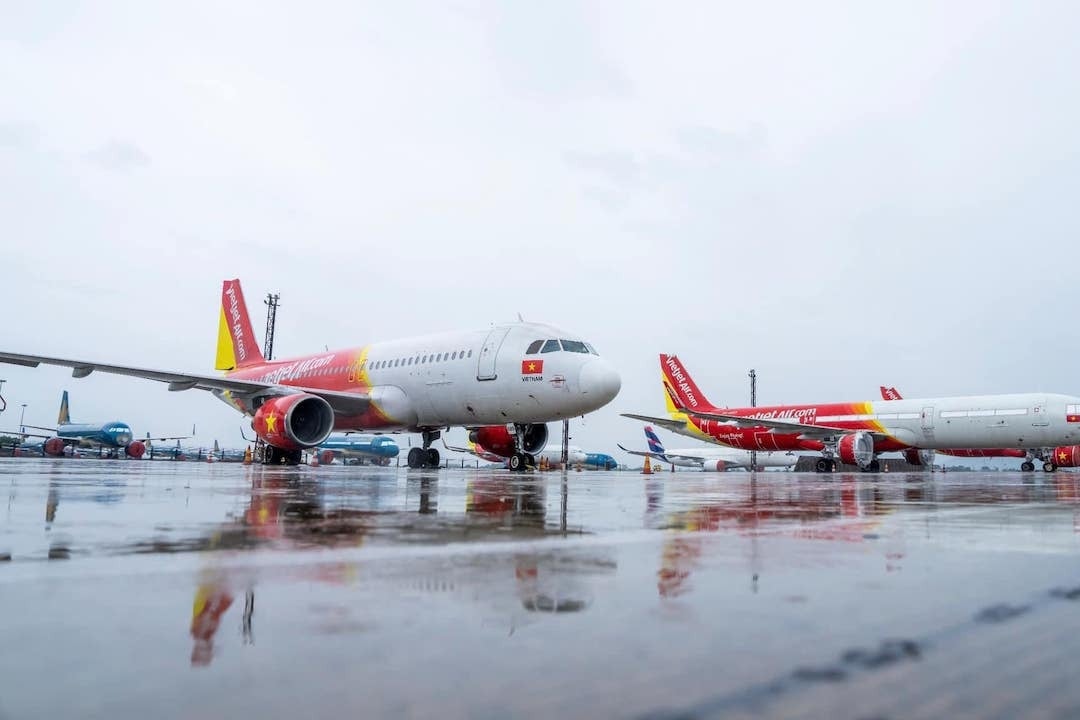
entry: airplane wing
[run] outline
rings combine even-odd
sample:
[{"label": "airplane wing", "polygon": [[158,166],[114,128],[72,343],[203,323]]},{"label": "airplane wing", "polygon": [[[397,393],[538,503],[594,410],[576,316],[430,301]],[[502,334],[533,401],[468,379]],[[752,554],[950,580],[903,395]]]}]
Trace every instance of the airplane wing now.
[{"label": "airplane wing", "polygon": [[[797,434],[803,439],[823,439],[858,431],[853,429],[819,425],[809,425],[792,421],[756,418],[716,413],[710,413],[681,408],[681,411],[698,418],[712,420],[742,428],[766,427],[773,434]],[[887,435],[873,431],[864,431],[869,433],[876,439],[887,439]]]},{"label": "airplane wing", "polygon": [[688,455],[676,453],[666,452],[662,454],[649,451],[637,451],[626,448],[620,444],[616,444],[620,449],[630,454],[647,457],[667,463],[671,459],[680,459],[698,463],[703,465],[705,458],[701,456]]},{"label": "airplane wing", "polygon": [[[56,437],[55,433],[49,435],[45,435],[36,433],[29,433],[24,431],[8,430],[0,430],[0,435],[15,436],[24,438],[28,437],[48,439]],[[26,427],[35,427],[33,426],[23,426]],[[42,430],[46,428],[38,428]]]},{"label": "airplane wing", "polygon": [[228,391],[243,395],[256,395],[260,394],[281,395],[304,392],[319,396],[326,400],[338,414],[359,414],[365,411],[370,403],[370,396],[365,393],[353,393],[310,388],[294,385],[286,385],[197,374],[162,371],[79,360],[0,352],[0,362],[28,367],[36,367],[40,364],[53,365],[72,368],[74,378],[83,378],[95,371],[140,378],[166,383],[171,391],[195,389]]},{"label": "airplane wing", "polygon": [[448,451],[463,453],[474,455],[478,455],[475,451],[470,448],[450,446],[446,442],[444,437],[441,442]]},{"label": "airplane wing", "polygon": [[676,432],[680,432],[686,430],[686,422],[667,418],[661,418],[636,414],[622,413],[621,416],[657,425]]}]

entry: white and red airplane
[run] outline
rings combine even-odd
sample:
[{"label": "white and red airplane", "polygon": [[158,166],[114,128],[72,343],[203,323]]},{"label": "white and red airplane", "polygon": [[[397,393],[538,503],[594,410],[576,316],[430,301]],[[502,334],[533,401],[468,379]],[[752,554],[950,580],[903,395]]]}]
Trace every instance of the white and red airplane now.
[{"label": "white and red airplane", "polygon": [[835,458],[868,471],[876,471],[880,452],[901,451],[910,464],[931,465],[934,450],[953,448],[1036,448],[1065,446],[1080,443],[1080,397],[1045,393],[994,395],[760,407],[723,408],[710,404],[677,357],[663,354],[659,358],[670,419],[628,414],[624,416],[660,425],[675,432],[747,450],[817,451],[822,454],[815,467],[820,472],[830,472]]},{"label": "white and red airplane", "polygon": [[[679,449],[666,449],[652,427],[646,424],[644,431],[649,449],[647,452],[628,449],[620,444],[619,448],[630,454],[646,457],[675,466],[695,468],[705,471],[722,472],[737,469],[751,469],[751,452],[725,447],[703,447]],[[753,460],[757,468],[776,467],[791,468],[798,462],[798,456],[791,452],[782,453],[759,452]]]},{"label": "white and red airplane", "polygon": [[[958,448],[938,449],[937,452],[950,456],[971,458],[988,457],[1004,457],[1022,459],[1021,470],[1028,473],[1035,469],[1034,459],[1042,460],[1044,472],[1053,472],[1059,467],[1080,467],[1080,445],[1024,449],[1018,448]],[[899,400],[903,399],[896,387],[880,386],[880,391],[884,400]]]},{"label": "white and red airplane", "polygon": [[170,390],[205,389],[252,418],[253,430],[267,443],[266,462],[299,463],[302,450],[318,446],[334,431],[420,432],[424,448],[414,447],[408,454],[409,468],[437,467],[440,453],[430,446],[445,427],[483,428],[487,441],[497,438],[515,449],[508,462],[512,470],[522,469],[547,442],[547,422],[582,415],[601,408],[616,396],[622,383],[617,372],[582,338],[547,325],[523,322],[495,325],[486,329],[414,337],[283,360],[266,361],[257,345],[238,279],[223,281],[216,368],[225,371],[225,376],[153,370],[99,362],[0,352],[0,362],[35,367],[42,363],[70,367],[78,379],[97,371],[166,382]]}]

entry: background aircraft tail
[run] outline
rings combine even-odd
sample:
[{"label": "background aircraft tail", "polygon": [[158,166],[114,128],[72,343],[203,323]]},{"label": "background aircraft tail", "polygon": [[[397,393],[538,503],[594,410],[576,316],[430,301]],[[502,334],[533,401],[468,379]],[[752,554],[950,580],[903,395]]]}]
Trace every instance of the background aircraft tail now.
[{"label": "background aircraft tail", "polygon": [[[677,357],[673,355],[660,354],[660,363],[662,371],[662,377],[667,393],[672,396],[674,405],[680,408],[695,409],[716,409],[705,397]],[[669,411],[673,408],[669,407]]]},{"label": "background aircraft tail", "polygon": [[219,327],[215,368],[221,370],[230,370],[260,364],[265,362],[256,340],[240,284],[238,279],[223,281]]},{"label": "background aircraft tail", "polygon": [[649,451],[657,455],[666,460],[665,449],[661,441],[651,426],[645,426],[644,431],[647,441]]},{"label": "background aircraft tail", "polygon": [[69,407],[68,391],[64,390],[62,394],[61,404],[60,405],[57,423],[59,425],[67,424],[71,422],[70,418]]}]

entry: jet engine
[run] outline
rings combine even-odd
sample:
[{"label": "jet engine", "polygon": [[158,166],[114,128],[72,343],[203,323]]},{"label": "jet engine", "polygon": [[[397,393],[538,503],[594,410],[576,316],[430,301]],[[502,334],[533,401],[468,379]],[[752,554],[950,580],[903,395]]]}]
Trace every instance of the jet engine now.
[{"label": "jet engine", "polygon": [[329,403],[319,396],[301,393],[269,398],[256,411],[252,425],[256,433],[271,446],[285,450],[299,450],[316,446],[325,441],[334,428],[334,413]]},{"label": "jet engine", "polygon": [[1050,462],[1059,467],[1080,467],[1080,445],[1073,445],[1071,446],[1062,446],[1054,448]]},{"label": "jet engine", "polygon": [[329,465],[333,463],[335,459],[334,451],[329,450],[323,450],[319,455],[319,463],[322,465]]},{"label": "jet engine", "polygon": [[706,462],[704,466],[704,470],[708,471],[725,472],[728,467],[728,462],[722,459],[717,459],[714,464]]},{"label": "jet engine", "polygon": [[912,448],[908,448],[903,451],[903,456],[906,462],[914,466],[932,467],[936,453],[932,450]]},{"label": "jet engine", "polygon": [[861,469],[868,467],[874,458],[874,447],[872,435],[865,432],[854,432],[841,438],[837,446],[837,451],[840,459],[843,463],[856,465]]},{"label": "jet engine", "polygon": [[42,450],[44,454],[53,457],[61,457],[64,455],[65,445],[64,441],[58,437],[46,439],[42,446]]},{"label": "jet engine", "polygon": [[136,459],[141,459],[145,453],[146,447],[142,441],[134,440],[125,445],[125,453],[129,458]]},{"label": "jet engine", "polygon": [[[469,432],[469,439],[492,453],[504,457],[509,457],[516,452],[514,438],[506,426],[485,426]],[[534,454],[540,452],[546,445],[548,437],[548,430],[545,424],[524,425],[522,441],[524,452]]]}]

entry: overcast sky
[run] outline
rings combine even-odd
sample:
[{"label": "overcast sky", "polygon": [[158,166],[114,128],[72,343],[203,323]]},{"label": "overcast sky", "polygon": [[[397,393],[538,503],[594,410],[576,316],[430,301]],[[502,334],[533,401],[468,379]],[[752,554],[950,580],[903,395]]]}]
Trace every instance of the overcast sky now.
[{"label": "overcast sky", "polygon": [[[620,410],[663,415],[657,353],[676,352],[714,404],[746,404],[749,367],[759,371],[759,403],[874,399],[883,382],[913,396],[1043,390],[1080,394],[1078,191],[1080,187],[1080,4],[980,1],[943,3],[384,3],[5,3],[0,6],[0,294],[5,312],[0,349],[201,372],[212,369],[221,279],[242,277],[257,328],[264,323],[261,295],[281,293],[276,355],[298,354],[433,331],[483,327],[521,314],[581,333],[621,370],[624,390],[610,406],[573,426],[574,444],[626,458],[614,443],[642,445],[640,424],[618,417]],[[74,420],[125,419],[138,434],[183,432],[196,422],[200,442],[240,445],[240,416],[205,392],[169,393],[158,383],[98,375],[77,382],[65,369],[0,367],[8,407],[0,426],[15,426],[23,402],[28,423],[54,423],[61,390],[70,389]],[[663,432],[668,444],[693,444]]]}]

